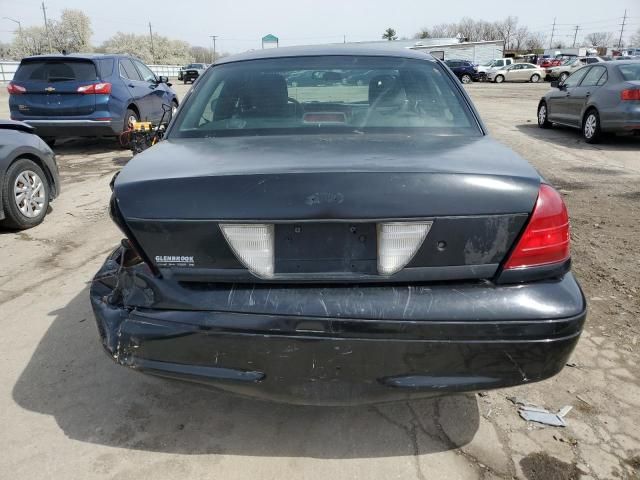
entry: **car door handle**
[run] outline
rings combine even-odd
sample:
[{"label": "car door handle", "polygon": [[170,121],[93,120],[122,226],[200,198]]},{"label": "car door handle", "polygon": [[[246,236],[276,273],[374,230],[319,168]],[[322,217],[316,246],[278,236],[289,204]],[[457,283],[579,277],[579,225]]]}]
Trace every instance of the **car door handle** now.
[{"label": "car door handle", "polygon": [[590,92],[586,92],[586,95],[584,96],[589,97],[591,93]]},{"label": "car door handle", "polygon": [[134,88],[135,86],[132,84],[128,84],[129,89],[130,88]]}]

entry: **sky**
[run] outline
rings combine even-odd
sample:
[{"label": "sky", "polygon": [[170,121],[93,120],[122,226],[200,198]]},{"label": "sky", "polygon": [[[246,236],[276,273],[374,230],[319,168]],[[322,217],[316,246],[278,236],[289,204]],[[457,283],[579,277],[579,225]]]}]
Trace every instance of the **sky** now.
[{"label": "sky", "polygon": [[[609,31],[619,33],[625,8],[628,16],[625,35],[627,39],[640,28],[640,0],[524,0],[499,1],[491,0],[457,0],[446,2],[419,0],[200,0],[121,0],[99,1],[75,0],[45,0],[48,18],[58,18],[63,8],[81,9],[91,18],[93,31],[92,44],[97,45],[119,31],[148,35],[150,21],[155,33],[210,48],[211,42],[210,35],[217,35],[216,48],[219,52],[235,53],[260,47],[260,37],[270,33],[279,37],[281,46],[303,44],[379,40],[383,31],[388,27],[395,28],[399,36],[411,37],[423,27],[445,22],[457,21],[464,16],[492,21],[511,15],[518,17],[520,23],[528,26],[530,30],[542,32],[549,37],[555,16],[557,25],[555,34],[566,41],[572,41],[575,25],[580,26],[579,37],[595,31]],[[41,0],[0,0],[0,17],[11,17],[21,22],[23,28],[32,25],[43,25]],[[0,18],[0,42],[10,42],[17,24],[9,20]]]}]

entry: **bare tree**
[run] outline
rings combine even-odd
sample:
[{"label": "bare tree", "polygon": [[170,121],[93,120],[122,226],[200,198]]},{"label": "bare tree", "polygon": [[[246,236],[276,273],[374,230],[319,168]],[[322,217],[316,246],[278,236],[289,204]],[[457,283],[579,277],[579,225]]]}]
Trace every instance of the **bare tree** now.
[{"label": "bare tree", "polygon": [[640,29],[639,27],[635,34],[631,37],[630,41],[632,46],[636,47],[640,47]]},{"label": "bare tree", "polygon": [[397,40],[396,30],[392,28],[387,28],[383,34],[382,35],[382,39],[385,39],[389,41]]},{"label": "bare tree", "polygon": [[592,32],[584,37],[585,42],[590,46],[594,46],[605,47],[611,45],[613,42],[614,34],[611,32]]},{"label": "bare tree", "polygon": [[516,28],[513,34],[513,38],[512,45],[513,49],[517,51],[523,50],[526,46],[526,42],[530,35],[528,28],[524,26]]},{"label": "bare tree", "polygon": [[530,33],[525,41],[525,45],[526,49],[531,51],[538,50],[543,50],[546,38],[542,33],[538,32],[536,33]]},{"label": "bare tree", "polygon": [[513,16],[508,16],[504,21],[498,22],[497,27],[500,37],[504,40],[505,44],[505,49],[510,49],[512,46],[512,38],[517,27],[518,22],[518,18]]}]

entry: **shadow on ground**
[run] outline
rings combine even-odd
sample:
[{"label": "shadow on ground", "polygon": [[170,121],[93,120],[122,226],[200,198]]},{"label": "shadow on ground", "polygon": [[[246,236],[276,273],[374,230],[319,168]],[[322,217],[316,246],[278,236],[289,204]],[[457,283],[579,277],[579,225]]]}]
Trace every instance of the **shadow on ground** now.
[{"label": "shadow on ground", "polygon": [[363,458],[410,455],[450,450],[468,443],[477,432],[479,420],[478,406],[474,395],[456,395],[432,399],[374,406],[352,407],[313,407],[282,405],[247,399],[185,383],[172,382],[140,374],[115,365],[101,350],[86,287],[64,308],[50,313],[53,321],[13,389],[13,397],[20,406],[31,411],[52,416],[67,436],[80,441],[131,449],[188,454],[220,454],[287,457],[338,458]]},{"label": "shadow on ground", "polygon": [[599,144],[587,144],[582,137],[580,130],[568,127],[559,126],[555,126],[550,129],[540,129],[536,122],[515,125],[520,132],[533,138],[554,145],[583,150],[622,151],[640,151],[640,136],[605,136]]}]

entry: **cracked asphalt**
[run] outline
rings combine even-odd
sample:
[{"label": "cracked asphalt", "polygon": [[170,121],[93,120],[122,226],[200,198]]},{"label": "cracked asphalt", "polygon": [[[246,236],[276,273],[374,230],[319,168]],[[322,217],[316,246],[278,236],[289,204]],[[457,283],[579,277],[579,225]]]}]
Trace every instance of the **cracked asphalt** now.
[{"label": "cracked asphalt", "polygon": [[[121,236],[108,217],[109,180],[132,156],[108,140],[69,140],[56,148],[63,181],[63,193],[42,225],[24,232],[0,231],[0,358],[3,366],[0,376],[0,479],[220,478],[229,479],[335,478],[436,479],[640,479],[640,385],[639,381],[640,247],[638,224],[640,208],[640,138],[618,138],[593,146],[583,143],[578,132],[562,128],[539,130],[535,122],[536,104],[549,84],[474,84],[467,87],[492,135],[525,157],[564,194],[572,219],[574,270],[589,300],[590,312],[585,331],[569,365],[558,376],[544,382],[509,389],[358,408],[320,408],[270,404],[142,375],[112,364],[100,347],[88,299],[88,282]],[[565,429],[524,422],[508,398],[514,396],[554,410],[571,404]],[[8,117],[6,93],[0,94],[0,117]],[[187,90],[181,85],[175,86],[182,96]]]}]

